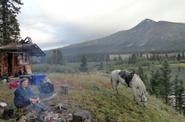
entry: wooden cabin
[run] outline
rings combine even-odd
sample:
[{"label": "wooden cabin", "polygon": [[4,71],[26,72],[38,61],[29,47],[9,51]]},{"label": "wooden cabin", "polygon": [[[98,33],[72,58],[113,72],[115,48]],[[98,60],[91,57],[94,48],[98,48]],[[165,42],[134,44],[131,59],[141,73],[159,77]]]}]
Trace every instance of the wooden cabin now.
[{"label": "wooden cabin", "polygon": [[45,53],[35,44],[31,42],[29,37],[27,42],[26,40],[28,39],[22,40],[18,43],[10,44],[5,46],[1,46],[0,49],[0,75],[1,77],[6,75],[7,76],[16,76],[20,73],[28,74],[31,73],[30,58],[32,56],[45,56]]}]

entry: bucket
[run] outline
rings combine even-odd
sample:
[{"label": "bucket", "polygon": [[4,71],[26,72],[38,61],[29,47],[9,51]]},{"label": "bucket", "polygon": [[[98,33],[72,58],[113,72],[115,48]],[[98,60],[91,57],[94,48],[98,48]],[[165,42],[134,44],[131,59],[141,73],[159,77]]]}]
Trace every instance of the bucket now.
[{"label": "bucket", "polygon": [[64,95],[68,95],[69,90],[69,86],[67,85],[62,85],[61,88],[61,94]]}]

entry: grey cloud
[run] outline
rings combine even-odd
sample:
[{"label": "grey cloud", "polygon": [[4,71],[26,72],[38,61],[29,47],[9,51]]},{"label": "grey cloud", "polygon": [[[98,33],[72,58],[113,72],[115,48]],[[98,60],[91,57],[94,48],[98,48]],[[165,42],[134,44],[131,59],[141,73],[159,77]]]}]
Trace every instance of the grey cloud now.
[{"label": "grey cloud", "polygon": [[[34,27],[43,33],[53,35],[53,38],[50,40],[48,39],[46,44],[38,41],[38,44],[45,48],[49,45],[53,45],[54,46],[59,44],[66,45],[76,43],[83,41],[91,40],[102,37],[121,30],[125,30],[130,28],[134,26],[144,19],[147,18],[153,19],[157,21],[162,20],[178,22],[185,22],[185,0],[133,0],[128,4],[124,4],[120,7],[111,12],[95,17],[93,16],[89,18],[83,18],[88,21],[85,23],[79,23],[75,20],[71,22],[65,20],[63,22],[61,18],[56,19],[50,17],[51,15],[42,11],[39,6],[43,6],[41,5],[32,6],[31,0],[25,0],[27,4],[25,6],[22,10],[22,15],[18,16],[22,27],[26,28],[30,28]],[[44,27],[44,25],[49,28],[43,28],[35,27],[40,22]],[[55,43],[51,44],[50,41],[53,42],[53,39]],[[61,10],[62,12],[62,7]]]}]

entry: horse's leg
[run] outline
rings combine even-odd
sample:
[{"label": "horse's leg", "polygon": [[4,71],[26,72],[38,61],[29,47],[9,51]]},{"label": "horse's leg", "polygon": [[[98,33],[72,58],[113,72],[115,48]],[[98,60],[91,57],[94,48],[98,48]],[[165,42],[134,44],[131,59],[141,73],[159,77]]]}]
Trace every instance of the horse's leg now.
[{"label": "horse's leg", "polygon": [[117,95],[119,95],[118,89],[119,81],[116,81],[115,87]]},{"label": "horse's leg", "polygon": [[133,85],[132,89],[134,97],[134,100],[139,104],[140,103],[140,99],[138,95],[138,89],[134,86]]},{"label": "horse's leg", "polygon": [[114,84],[113,81],[114,83],[112,76],[111,79],[111,85],[114,93]]},{"label": "horse's leg", "polygon": [[119,83],[119,82],[115,80],[112,78],[111,77],[111,82],[113,91],[115,94],[115,91],[118,95],[118,91],[117,87]]}]

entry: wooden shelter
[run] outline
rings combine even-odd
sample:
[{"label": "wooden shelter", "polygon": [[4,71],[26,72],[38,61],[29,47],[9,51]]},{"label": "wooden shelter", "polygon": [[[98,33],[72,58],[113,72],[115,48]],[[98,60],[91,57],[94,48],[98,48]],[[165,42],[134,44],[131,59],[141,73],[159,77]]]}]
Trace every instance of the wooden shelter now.
[{"label": "wooden shelter", "polygon": [[30,61],[30,57],[33,56],[45,56],[45,54],[36,44],[32,43],[31,39],[29,38],[24,39],[26,40],[21,40],[20,42],[11,44],[5,46],[1,46],[0,49],[0,76],[5,76],[3,75],[10,76],[16,76],[21,72],[25,74],[30,72],[31,73]]}]

